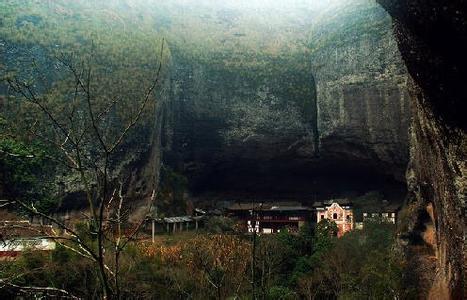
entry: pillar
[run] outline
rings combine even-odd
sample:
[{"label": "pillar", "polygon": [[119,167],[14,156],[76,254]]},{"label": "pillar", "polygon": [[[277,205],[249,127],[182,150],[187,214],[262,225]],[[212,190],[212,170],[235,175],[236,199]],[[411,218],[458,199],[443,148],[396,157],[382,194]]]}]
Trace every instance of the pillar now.
[{"label": "pillar", "polygon": [[155,221],[156,220],[152,219],[152,243],[156,242],[155,241]]}]

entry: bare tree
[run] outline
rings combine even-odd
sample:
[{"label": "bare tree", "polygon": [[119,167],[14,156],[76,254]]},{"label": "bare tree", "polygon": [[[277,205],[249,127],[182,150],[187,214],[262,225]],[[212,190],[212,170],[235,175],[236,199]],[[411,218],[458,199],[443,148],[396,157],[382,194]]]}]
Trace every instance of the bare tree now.
[{"label": "bare tree", "polygon": [[[73,53],[54,55],[54,66],[67,74],[59,74],[68,79],[56,83],[43,83],[51,77],[33,60],[34,71],[32,80],[27,80],[16,74],[5,77],[10,90],[35,120],[27,130],[33,137],[52,147],[56,154],[55,158],[68,173],[77,175],[79,184],[85,193],[89,212],[89,233],[94,236],[97,242],[93,243],[86,240],[71,225],[36,208],[33,203],[29,203],[21,199],[11,199],[24,210],[47,220],[61,230],[47,236],[75,253],[93,262],[99,276],[102,299],[121,299],[120,272],[120,257],[123,250],[136,236],[145,221],[144,216],[128,231],[122,230],[130,212],[125,203],[125,186],[130,181],[119,168],[115,167],[123,155],[118,153],[131,132],[155,102],[155,91],[161,79],[165,41],[162,40],[159,62],[154,65],[152,78],[146,88],[133,99],[122,99],[122,94],[112,97],[107,89],[122,89],[114,81],[108,80],[94,56],[96,50],[93,45],[90,52],[82,57]],[[148,214],[154,201],[156,192],[154,183],[152,193],[146,198]],[[16,287],[23,291],[53,291],[47,287]],[[0,284],[14,287],[13,283],[5,279],[1,279]],[[52,290],[68,297],[67,291]],[[125,113],[120,111],[121,117],[117,117],[118,109],[125,109]],[[48,89],[39,87],[55,87],[59,85],[60,89]],[[113,68],[104,65],[105,71]]]}]

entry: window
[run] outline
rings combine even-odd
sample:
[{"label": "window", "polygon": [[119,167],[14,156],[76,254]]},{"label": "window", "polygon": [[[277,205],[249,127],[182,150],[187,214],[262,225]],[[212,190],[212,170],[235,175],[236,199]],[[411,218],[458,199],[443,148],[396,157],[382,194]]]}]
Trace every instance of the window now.
[{"label": "window", "polygon": [[324,219],[324,215],[320,215],[320,220],[323,220]]},{"label": "window", "polygon": [[333,218],[335,221],[338,217],[338,214],[337,213],[333,213]]}]

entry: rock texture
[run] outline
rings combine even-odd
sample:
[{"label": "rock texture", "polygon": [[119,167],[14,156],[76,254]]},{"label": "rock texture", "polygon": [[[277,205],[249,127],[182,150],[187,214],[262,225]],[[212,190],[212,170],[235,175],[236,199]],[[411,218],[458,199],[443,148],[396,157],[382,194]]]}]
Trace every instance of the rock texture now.
[{"label": "rock texture", "polygon": [[406,71],[400,58],[388,15],[382,8],[367,1],[357,0],[347,6],[325,12],[311,24],[311,30],[317,33],[312,36],[308,51],[285,59],[267,55],[259,58],[244,57],[246,64],[239,66],[226,65],[214,57],[210,62],[185,58],[183,49],[174,50],[174,66],[172,74],[172,95],[169,145],[166,157],[168,162],[189,176],[193,190],[265,191],[276,195],[282,187],[286,187],[285,196],[296,190],[305,194],[326,197],[345,191],[377,188],[389,182],[403,181],[408,158],[408,138],[409,102]]},{"label": "rock texture", "polygon": [[[311,74],[304,74],[283,62],[276,61],[268,62],[268,67],[250,70],[187,60],[180,56],[174,58],[174,66],[172,78],[172,93],[170,129],[171,133],[168,139],[170,149],[166,155],[167,161],[176,166],[190,176],[195,189],[200,185],[207,184],[206,180],[222,179],[215,174],[232,178],[212,183],[214,189],[223,189],[237,176],[233,173],[255,173],[255,169],[262,164],[268,170],[268,164],[279,166],[283,157],[293,157],[298,148],[309,147],[313,148],[311,124],[307,124],[308,112],[313,91],[306,77],[311,78]],[[282,64],[277,72],[269,71],[270,64]],[[303,90],[295,95],[288,90],[292,87]],[[299,146],[303,142],[308,146]],[[268,173],[264,170],[259,173]]]},{"label": "rock texture", "polygon": [[152,194],[153,190],[158,187],[160,180],[160,171],[163,159],[164,142],[164,138],[167,134],[164,127],[167,117],[169,104],[171,100],[170,79],[170,74],[171,64],[169,63],[162,71],[161,79],[154,98],[155,104],[152,110],[152,117],[148,120],[144,120],[144,124],[133,133],[134,140],[127,142],[124,146],[122,152],[126,153],[126,157],[123,161],[122,167],[131,179],[129,186],[128,194],[133,196],[137,205],[139,200]]},{"label": "rock texture", "polygon": [[[401,52],[408,69],[414,80],[412,93],[411,158],[408,174],[409,187],[412,195],[412,205],[428,209],[428,213],[435,228],[435,240],[433,244],[433,252],[436,258],[433,262],[435,271],[432,277],[431,288],[427,296],[433,299],[463,299],[466,294],[466,189],[467,185],[466,170],[467,137],[464,110],[467,97],[464,86],[467,81],[467,10],[464,1],[425,1],[379,0],[395,19],[395,30]],[[423,223],[424,213],[419,215],[415,222]]]},{"label": "rock texture", "polygon": [[312,59],[316,81],[318,104],[318,126],[321,154],[345,161],[358,161],[379,167],[383,166],[386,172],[402,180],[408,160],[408,137],[407,130],[410,116],[409,101],[407,86],[407,74],[392,34],[390,18],[379,5],[365,1],[351,1],[347,5],[325,11],[316,25],[318,34],[312,40]]}]

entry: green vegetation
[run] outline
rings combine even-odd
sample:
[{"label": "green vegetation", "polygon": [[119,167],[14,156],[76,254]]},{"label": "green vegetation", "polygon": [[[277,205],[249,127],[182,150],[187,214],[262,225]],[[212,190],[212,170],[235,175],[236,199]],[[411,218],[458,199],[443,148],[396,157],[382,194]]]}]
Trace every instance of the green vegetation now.
[{"label": "green vegetation", "polygon": [[[336,227],[334,223],[323,221],[316,228],[306,227],[297,235],[283,232],[276,235],[259,235],[255,256],[255,298],[261,299],[404,299],[411,295],[403,285],[404,262],[395,249],[395,230],[394,225],[375,220],[365,224],[364,229],[351,232],[339,239],[335,237]],[[248,299],[252,296],[251,273],[252,251],[251,236],[230,234],[187,233],[179,235],[158,236],[155,244],[139,243],[127,248],[122,255],[122,296],[167,299],[176,297],[196,299],[226,299],[232,297]],[[96,290],[92,265],[61,246],[48,255],[35,252],[26,253],[13,263],[2,263],[0,269],[5,277],[8,273],[21,274],[13,281],[19,285],[23,283],[61,288],[77,296],[92,297]]]},{"label": "green vegetation", "polygon": [[[115,25],[122,20],[104,17],[101,5],[93,6],[93,1],[77,1],[67,6],[68,1],[47,2],[27,1],[15,2],[9,1],[1,4],[9,14],[5,15],[1,9],[0,44],[2,63],[0,69],[2,104],[1,123],[10,131],[2,141],[1,168],[6,170],[3,175],[13,186],[7,185],[10,201],[29,214],[38,216],[55,225],[59,230],[41,234],[52,235],[55,242],[78,255],[90,270],[94,291],[93,297],[120,298],[120,254],[130,244],[140,225],[129,235],[123,235],[122,223],[127,220],[130,210],[124,205],[131,167],[139,162],[151,143],[154,120],[160,101],[165,70],[171,55],[164,40],[144,24],[129,27]],[[84,226],[74,226],[52,216],[51,210],[58,210],[61,197],[73,192],[83,195],[88,214]],[[7,158],[25,156],[26,161],[10,163]],[[154,182],[149,182],[147,189],[153,192],[148,202],[154,199]],[[55,282],[39,281],[40,286],[56,286]],[[37,268],[31,265],[31,273]],[[8,235],[10,231],[4,230],[3,234]],[[142,218],[149,212],[144,211]],[[8,283],[7,287],[16,287]]]},{"label": "green vegetation", "polygon": [[27,144],[10,135],[10,131],[5,120],[0,118],[0,195],[9,200],[22,200],[34,203],[37,208],[46,212],[50,212],[56,209],[58,205],[57,199],[53,197],[53,192],[54,187],[52,177],[43,176],[45,174],[53,175],[56,167],[56,162],[50,158],[52,151],[43,144],[39,143],[31,143]]},{"label": "green vegetation", "polygon": [[[32,213],[47,215],[59,208],[63,195],[74,193],[86,194],[90,218],[72,228],[61,226],[68,233],[63,241],[56,235],[57,249],[50,253],[26,252],[16,261],[0,261],[0,279],[9,281],[0,291],[0,299],[23,293],[19,286],[52,287],[83,298],[155,298],[224,299],[228,298],[287,299],[309,298],[352,299],[371,298],[386,299],[405,298],[408,294],[400,281],[404,263],[395,250],[395,233],[392,225],[376,222],[365,224],[364,230],[352,232],[339,239],[335,237],[335,223],[321,222],[314,228],[306,226],[296,235],[284,231],[276,235],[260,235],[254,252],[250,237],[237,233],[232,220],[222,217],[210,218],[201,234],[161,238],[155,245],[140,241],[122,229],[132,214],[123,202],[142,160],[146,159],[156,135],[153,131],[167,92],[162,87],[169,76],[168,69],[175,60],[181,66],[204,66],[206,89],[200,91],[207,114],[217,115],[206,99],[220,90],[226,103],[221,112],[232,117],[226,137],[239,141],[256,134],[269,136],[303,134],[313,127],[313,137],[317,139],[317,109],[311,55],[316,55],[328,47],[338,47],[355,41],[354,30],[381,37],[378,25],[388,22],[371,7],[351,17],[338,14],[308,42],[303,25],[288,25],[296,16],[292,14],[288,20],[270,18],[264,11],[258,16],[228,6],[212,11],[205,4],[193,9],[191,17],[177,13],[180,4],[175,1],[7,0],[0,3],[0,178],[0,196],[26,204]],[[167,167],[162,169],[159,190],[155,196],[155,182],[148,182],[146,187],[154,193],[159,216],[185,213],[189,205],[184,201],[189,181],[181,174]],[[341,17],[351,26],[345,28],[337,26]],[[46,290],[35,294],[45,297]],[[289,35],[295,29],[297,36]]]},{"label": "green vegetation", "polygon": [[[8,128],[9,136],[1,139],[6,150],[13,143],[32,153],[34,158],[25,160],[37,175],[48,174],[47,179],[61,183],[65,192],[82,191],[82,187],[77,184],[76,175],[63,169],[62,163],[57,165],[52,161],[58,159],[57,152],[51,144],[50,136],[54,134],[50,120],[36,107],[10,88],[6,82],[17,81],[21,85],[30,86],[45,108],[54,114],[58,122],[63,124],[70,123],[70,115],[74,120],[70,126],[77,128],[91,120],[83,112],[87,106],[83,92],[76,89],[76,77],[68,66],[72,65],[76,71],[88,69],[93,80],[89,87],[92,92],[91,102],[97,113],[107,113],[102,129],[109,142],[131,121],[138,108],[134,100],[144,98],[148,87],[155,79],[159,64],[163,64],[153,98],[145,108],[141,116],[142,122],[136,124],[133,133],[126,139],[112,159],[112,169],[117,172],[139,162],[151,142],[151,131],[154,126],[154,115],[164,99],[162,86],[165,78],[166,67],[170,59],[170,50],[153,25],[137,18],[129,12],[121,16],[113,11],[120,8],[113,1],[96,3],[92,1],[59,1],[47,2],[25,0],[21,1],[2,1],[0,7],[0,98],[2,127]],[[18,177],[24,167],[18,164],[9,164],[5,160],[4,165],[17,168],[5,175]],[[96,152],[96,147],[87,142],[89,152]],[[82,138],[93,140],[92,135]],[[47,197],[61,197],[56,194]],[[55,189],[43,188],[50,191]]]}]

